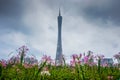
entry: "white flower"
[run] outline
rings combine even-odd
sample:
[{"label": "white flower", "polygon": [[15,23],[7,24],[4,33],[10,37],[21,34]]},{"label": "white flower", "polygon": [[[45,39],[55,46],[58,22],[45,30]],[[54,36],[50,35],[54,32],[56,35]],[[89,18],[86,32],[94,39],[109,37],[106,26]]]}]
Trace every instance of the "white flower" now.
[{"label": "white flower", "polygon": [[50,75],[49,71],[43,71],[42,70],[41,75],[49,75],[50,77]]}]

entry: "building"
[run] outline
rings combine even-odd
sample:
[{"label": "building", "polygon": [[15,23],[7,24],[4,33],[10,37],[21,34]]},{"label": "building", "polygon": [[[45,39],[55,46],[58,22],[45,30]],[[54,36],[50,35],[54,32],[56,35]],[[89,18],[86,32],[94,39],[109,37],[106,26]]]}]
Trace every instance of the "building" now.
[{"label": "building", "polygon": [[62,54],[62,36],[61,38],[62,34],[61,36],[62,28],[62,18],[61,13],[59,8],[59,15],[57,19],[58,21],[58,38],[57,45],[56,56],[55,63],[58,64],[58,65],[63,63]]},{"label": "building", "polygon": [[38,64],[38,60],[35,58],[31,57],[28,57],[24,58],[24,63],[31,64]]},{"label": "building", "polygon": [[112,58],[105,58],[101,60],[101,65],[104,66],[112,66],[113,64],[114,63]]}]

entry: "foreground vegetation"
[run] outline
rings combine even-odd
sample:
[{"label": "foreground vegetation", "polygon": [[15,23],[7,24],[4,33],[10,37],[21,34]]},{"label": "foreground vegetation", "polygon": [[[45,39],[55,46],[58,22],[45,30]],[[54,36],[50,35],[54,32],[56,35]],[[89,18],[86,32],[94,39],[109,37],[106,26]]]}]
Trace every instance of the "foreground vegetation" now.
[{"label": "foreground vegetation", "polygon": [[[103,55],[99,55],[95,56],[89,51],[87,55],[83,54],[85,55],[80,54],[78,55],[76,54],[72,55],[72,58],[69,65],[67,64],[66,63],[64,57],[63,58],[63,63],[56,65],[53,60],[52,60],[50,56],[48,56],[44,55],[41,60],[41,61],[38,62],[34,57],[29,57],[28,59],[30,60],[26,60],[26,53],[28,52],[28,48],[26,46],[22,46],[16,51],[18,51],[18,55],[13,57],[6,61],[7,60],[0,60],[0,80],[120,80],[120,63],[111,65],[107,64],[101,64],[101,60],[105,57]],[[120,57],[119,53],[114,56],[116,59],[120,59]],[[94,59],[98,60],[97,61],[95,64]],[[115,56],[117,55],[117,57]]]}]

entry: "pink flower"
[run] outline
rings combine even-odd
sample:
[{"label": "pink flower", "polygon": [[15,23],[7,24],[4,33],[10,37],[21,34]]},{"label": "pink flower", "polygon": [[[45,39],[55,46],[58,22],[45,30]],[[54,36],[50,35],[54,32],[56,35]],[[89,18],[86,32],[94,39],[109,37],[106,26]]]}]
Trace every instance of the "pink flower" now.
[{"label": "pink flower", "polygon": [[82,56],[82,54],[80,54],[79,57],[80,59]]},{"label": "pink flower", "polygon": [[52,64],[52,60],[50,56],[44,55],[43,55],[42,59],[43,63],[45,61],[50,64],[51,62]]},{"label": "pink flower", "polygon": [[101,65],[104,67],[108,67],[108,64],[106,63]]},{"label": "pink flower", "polygon": [[0,64],[4,67],[8,66],[7,65],[7,61],[2,59],[0,62]]},{"label": "pink flower", "polygon": [[77,64],[81,64],[81,61],[80,60],[82,56],[82,54],[76,55],[78,54],[73,54],[72,56],[72,60],[70,61],[70,65],[73,66],[75,66]]},{"label": "pink flower", "polygon": [[24,45],[19,48],[17,50],[20,56],[21,56],[22,53],[25,57],[25,53],[27,53],[29,49],[28,50],[27,46]]},{"label": "pink flower", "polygon": [[15,64],[20,63],[20,59],[19,56],[12,56],[8,61],[8,63],[13,64]]},{"label": "pink flower", "polygon": [[72,66],[76,66],[75,65],[76,62],[73,60],[74,61],[70,61],[70,65]]},{"label": "pink flower", "polygon": [[94,57],[93,52],[89,51],[88,50],[88,55],[84,56],[83,60],[84,62],[84,64],[86,64],[90,66],[93,66],[97,64],[95,63],[94,62],[95,55]]},{"label": "pink flower", "polygon": [[86,55],[84,58],[84,63],[88,63],[89,59],[88,55],[87,57]]},{"label": "pink flower", "polygon": [[115,59],[117,59],[117,60],[120,65],[120,51],[119,53],[114,55]]},{"label": "pink flower", "polygon": [[80,60],[80,59],[82,56],[82,54],[76,55],[78,54],[73,54],[72,57],[73,60],[77,60],[75,59],[79,60]]},{"label": "pink flower", "polygon": [[114,55],[114,56],[116,59],[120,59],[120,51],[119,53]]},{"label": "pink flower", "polygon": [[72,56],[73,60],[77,59],[78,57],[78,55],[77,54],[73,54]]},{"label": "pink flower", "polygon": [[91,62],[90,61],[89,66],[95,66],[97,64],[95,62]]},{"label": "pink flower", "polygon": [[35,65],[25,63],[22,65],[26,68],[31,68]]}]

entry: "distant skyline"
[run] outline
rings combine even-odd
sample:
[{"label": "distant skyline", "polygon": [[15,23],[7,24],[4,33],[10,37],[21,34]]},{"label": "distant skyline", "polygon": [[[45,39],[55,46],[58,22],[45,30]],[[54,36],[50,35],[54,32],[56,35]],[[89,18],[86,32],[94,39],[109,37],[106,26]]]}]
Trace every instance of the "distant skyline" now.
[{"label": "distant skyline", "polygon": [[0,0],[0,59],[4,58],[5,59],[9,58],[8,57],[9,53],[14,52],[18,48],[23,45],[27,45],[30,50],[28,53],[30,55],[34,55],[39,59],[44,54],[48,55],[55,59],[56,52],[57,36],[57,27],[58,29],[57,22],[58,11],[60,7],[61,9],[63,18],[64,17],[62,26],[64,26],[62,30],[63,30],[62,37],[63,38],[62,42],[64,54],[67,58],[76,53],[77,54],[86,52],[89,50],[93,51],[96,54],[102,54],[106,56],[107,57],[111,57],[115,54],[119,52],[120,52],[120,14],[120,8],[119,10],[120,5],[120,1],[118,0],[66,0]]}]

